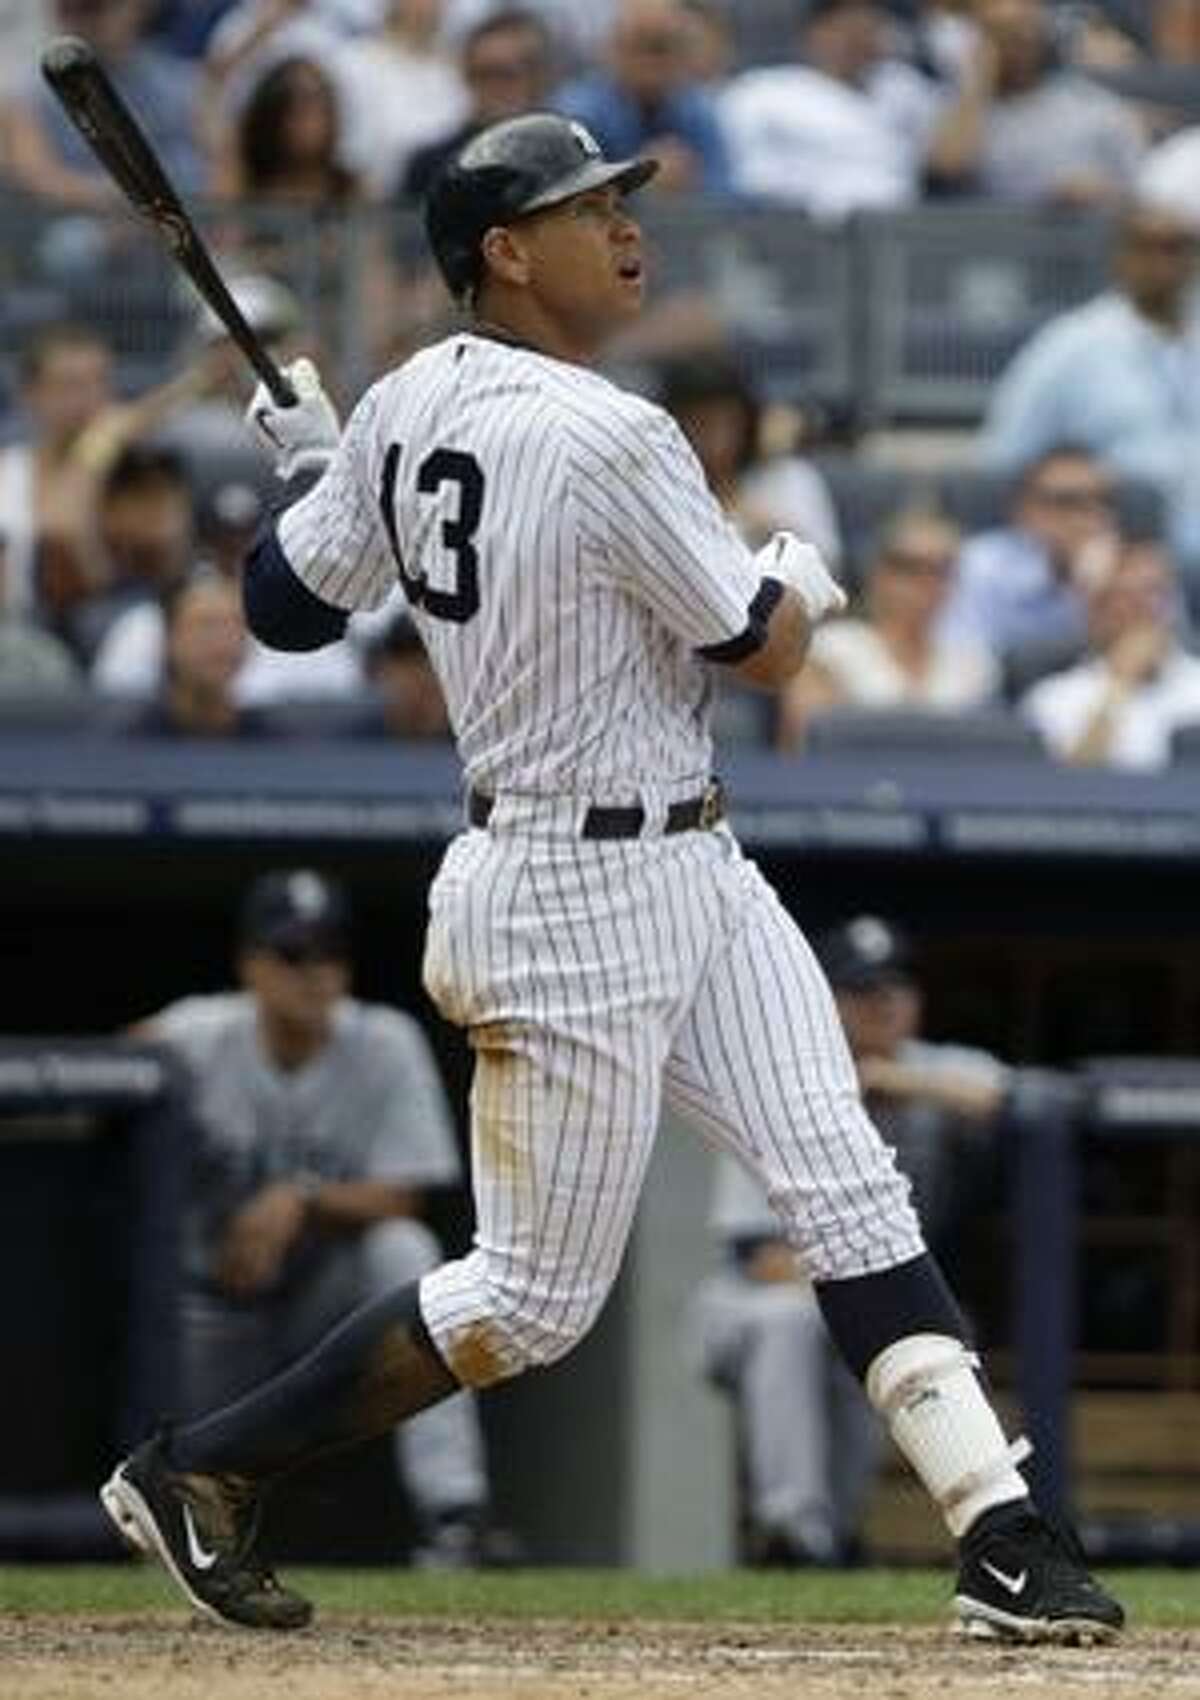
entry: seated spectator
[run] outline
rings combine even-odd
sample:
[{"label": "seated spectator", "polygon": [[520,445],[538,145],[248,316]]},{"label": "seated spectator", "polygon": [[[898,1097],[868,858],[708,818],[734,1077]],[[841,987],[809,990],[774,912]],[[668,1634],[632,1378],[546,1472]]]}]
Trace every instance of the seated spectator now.
[{"label": "seated spectator", "polygon": [[935,708],[950,712],[977,707],[996,697],[1000,673],[989,650],[982,644],[947,637],[939,629],[939,619],[953,585],[961,539],[957,526],[936,512],[913,509],[899,513],[886,524],[867,572],[863,616],[826,621],[814,634],[807,663],[780,697],[779,744],[784,750],[800,747],[812,715],[835,706]]},{"label": "seated spectator", "polygon": [[159,597],[186,578],[196,563],[195,515],[192,491],[182,460],[170,450],[135,444],[124,450],[105,478],[98,498],[97,525],[103,572],[102,585],[74,610],[69,629],[77,652],[91,665],[93,680],[101,689],[116,689],[130,631],[136,629],[144,609],[157,618]]},{"label": "seated spectator", "polygon": [[1177,638],[1171,568],[1167,554],[1153,543],[1137,542],[1113,545],[1097,566],[1087,592],[1088,653],[1078,664],[1039,681],[1022,700],[1021,709],[1042,736],[1050,752],[1068,763],[1152,770],[1169,763],[1172,735],[1179,727],[1200,722],[1200,658],[1184,652]]},{"label": "seated spectator", "polygon": [[1120,200],[1132,187],[1145,144],[1138,118],[1119,98],[1058,60],[1045,0],[977,0],[973,11],[979,37],[952,104],[941,114],[926,164],[936,185],[1007,200],[1091,206]]},{"label": "seated spectator", "polygon": [[554,108],[586,124],[609,158],[625,158],[646,152],[659,160],[655,190],[721,193],[729,188],[729,166],[724,137],[709,95],[692,80],[690,62],[692,41],[687,17],[679,0],[621,0],[608,49],[606,64],[563,86],[554,97]]},{"label": "seated spectator", "polygon": [[122,732],[151,737],[221,739],[261,735],[265,729],[261,711],[240,706],[233,695],[234,680],[242,663],[247,634],[237,585],[211,572],[199,572],[168,587],[160,598],[164,631],[164,667],[159,693],[119,722]]},{"label": "seated spectator", "polygon": [[790,530],[816,545],[832,566],[841,559],[841,540],[832,499],[822,475],[806,460],[789,448],[769,451],[765,442],[769,415],[736,358],[719,352],[697,353],[662,364],[659,388],[659,403],[675,418],[697,454],[712,490],[751,548],[758,549],[777,530]]},{"label": "seated spectator", "polygon": [[[862,1519],[883,1446],[875,1417],[832,1349],[813,1290],[758,1185],[728,1156],[717,1167],[711,1221],[721,1242],[724,1266],[698,1293],[691,1323],[701,1371],[736,1403],[747,1518],[746,1558],[752,1564],[781,1567],[844,1564],[862,1556]],[[928,1242],[936,1254],[956,1232],[990,1161],[994,1131],[1009,1090],[1009,1071],[986,1051],[922,1038],[922,995],[911,946],[895,926],[875,916],[859,915],[817,938],[816,951],[834,995],[868,1111],[909,1179]]]},{"label": "seated spectator", "polygon": [[[562,61],[569,71],[586,68],[598,60],[611,31],[617,0],[555,0],[527,0],[522,9],[537,19],[553,46],[555,58]],[[447,0],[446,9],[448,32],[453,39],[461,41],[482,22],[504,8],[494,0]]]},{"label": "seated spectator", "polygon": [[418,148],[456,130],[466,119],[470,100],[460,69],[446,52],[441,33],[443,0],[389,0],[381,30],[349,41],[341,52],[339,82],[345,99],[346,127],[344,151],[372,198],[391,196],[399,187],[409,160]]},{"label": "seated spectator", "polygon": [[385,625],[366,640],[364,670],[377,700],[375,711],[357,729],[360,735],[392,737],[401,740],[447,740],[452,736],[442,689],[416,628],[408,614],[402,609],[393,612]]},{"label": "seated spectator", "polygon": [[1112,476],[1088,451],[1066,443],[1048,449],[1024,468],[1015,486],[1008,524],[967,538],[962,548],[954,586],[942,614],[940,631],[947,637],[987,647],[1003,660],[1032,647],[1067,655],[1082,648],[1086,633],[1083,578],[1091,552],[1107,545],[1116,528],[1115,497]]},{"label": "seated spectator", "polygon": [[[150,0],[53,0],[52,32],[75,35],[91,45],[123,97],[137,115],[173,182],[186,192],[202,188],[204,175],[197,131],[197,81],[194,67],[144,40]],[[0,153],[6,177],[21,188],[64,209],[99,211],[124,206],[123,197],[42,78],[33,68],[0,101]]]},{"label": "seated spectator", "polygon": [[295,55],[273,64],[253,87],[234,134],[232,154],[216,185],[224,194],[250,203],[282,201],[318,209],[343,207],[359,197],[359,184],[341,160],[341,110],[336,89],[319,61]]},{"label": "seated spectator", "polygon": [[1192,302],[1198,248],[1196,227],[1157,207],[1135,204],[1125,211],[1116,237],[1112,289],[1052,320],[1021,349],[993,391],[980,442],[984,464],[1013,471],[1036,460],[1055,444],[1070,442],[1086,449],[1112,470],[1149,481],[1161,491],[1167,507],[1169,540],[1190,597],[1200,597],[1200,425],[1200,325]]},{"label": "seated spectator", "polygon": [[817,218],[836,220],[862,209],[904,207],[918,199],[925,156],[943,98],[935,84],[912,66],[889,57],[889,16],[881,0],[810,0],[801,31],[802,62],[749,70],[731,80],[718,106],[729,144],[735,188],[746,194],[799,206]]},{"label": "seated spectator", "polygon": [[461,74],[469,95],[469,109],[463,119],[443,136],[414,151],[403,177],[402,198],[408,201],[421,201],[441,166],[470,136],[490,123],[532,111],[544,105],[552,82],[554,65],[551,38],[534,12],[505,8],[483,19],[465,35],[460,48]]},{"label": "seated spectator", "polygon": [[[752,549],[760,548],[776,530],[790,530],[816,545],[830,564],[835,566],[841,553],[836,515],[825,481],[811,465],[794,453],[763,454],[762,433],[765,411],[745,374],[731,356],[698,353],[663,364],[658,399],[688,439],[722,508]],[[769,744],[774,706],[766,694],[724,676],[725,670],[716,669],[712,681],[717,694],[712,728],[719,747],[734,743]]]}]

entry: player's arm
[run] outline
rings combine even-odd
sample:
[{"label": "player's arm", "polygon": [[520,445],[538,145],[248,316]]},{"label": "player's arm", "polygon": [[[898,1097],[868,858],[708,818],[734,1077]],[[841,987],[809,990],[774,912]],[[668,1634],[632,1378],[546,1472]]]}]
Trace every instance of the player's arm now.
[{"label": "player's arm", "polygon": [[262,384],[255,392],[246,414],[250,427],[270,453],[285,488],[284,508],[260,530],[247,556],[243,577],[243,600],[249,629],[267,646],[288,652],[318,649],[343,637],[351,610],[377,606],[387,592],[389,577],[385,548],[378,534],[378,517],[361,480],[362,444],[372,411],[370,398],[355,411],[343,433],[313,363],[300,359],[286,370],[299,399],[287,408],[274,403]]}]

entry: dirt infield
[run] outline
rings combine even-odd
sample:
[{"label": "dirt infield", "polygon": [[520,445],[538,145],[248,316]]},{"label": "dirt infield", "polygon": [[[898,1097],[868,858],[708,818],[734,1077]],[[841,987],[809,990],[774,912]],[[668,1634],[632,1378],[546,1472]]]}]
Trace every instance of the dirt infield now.
[{"label": "dirt infield", "polygon": [[1124,1700],[1200,1698],[1200,1633],[1142,1630],[1109,1649],[1008,1650],[964,1642],[940,1629],[530,1623],[454,1624],[341,1617],[290,1637],[245,1634],[187,1620],[158,1617],[61,1618],[15,1613],[0,1620],[0,1700],[284,1700],[451,1700],[697,1700],[865,1700],[1002,1700],[1066,1700],[1082,1695]]}]

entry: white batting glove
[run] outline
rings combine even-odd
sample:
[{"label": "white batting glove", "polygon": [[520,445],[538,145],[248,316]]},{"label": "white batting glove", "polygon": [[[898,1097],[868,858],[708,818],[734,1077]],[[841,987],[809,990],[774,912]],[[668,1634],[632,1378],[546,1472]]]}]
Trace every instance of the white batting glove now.
[{"label": "white batting glove", "polygon": [[826,615],[844,610],[847,605],[847,597],[827,569],[819,551],[790,532],[782,531],[776,533],[755,556],[763,575],[772,577],[794,590],[800,597],[810,622],[814,624]]},{"label": "white batting glove", "polygon": [[298,397],[294,405],[282,406],[272,398],[265,384],[260,383],[255,390],[245,415],[248,426],[271,457],[278,477],[286,481],[303,471],[321,471],[329,461],[339,441],[340,427],[336,411],[324,390],[316,366],[308,358],[299,358],[283,369]]}]

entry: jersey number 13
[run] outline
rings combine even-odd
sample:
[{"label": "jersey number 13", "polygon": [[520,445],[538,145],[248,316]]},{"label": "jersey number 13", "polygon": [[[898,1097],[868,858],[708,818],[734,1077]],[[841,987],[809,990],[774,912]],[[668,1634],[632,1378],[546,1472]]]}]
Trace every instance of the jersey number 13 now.
[{"label": "jersey number 13", "polygon": [[481,518],[485,488],[484,474],[473,454],[437,447],[422,461],[417,474],[417,490],[424,494],[435,495],[447,482],[458,486],[457,513],[442,522],[441,541],[454,562],[454,588],[445,590],[431,587],[425,574],[410,574],[403,561],[397,533],[395,508],[396,486],[402,446],[392,443],[385,456],[380,496],[382,515],[404,593],[412,605],[425,608],[431,616],[462,624],[472,618],[479,608],[478,556],[473,540]]}]

